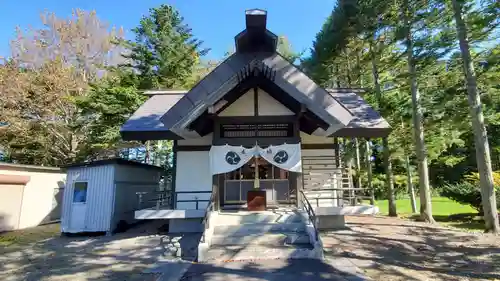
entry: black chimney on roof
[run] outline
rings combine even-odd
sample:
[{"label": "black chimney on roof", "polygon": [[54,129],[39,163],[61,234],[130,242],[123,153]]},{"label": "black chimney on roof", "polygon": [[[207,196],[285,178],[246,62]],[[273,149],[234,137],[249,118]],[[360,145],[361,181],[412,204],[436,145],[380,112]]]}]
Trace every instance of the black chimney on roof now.
[{"label": "black chimney on roof", "polygon": [[266,29],[267,17],[267,13],[265,10],[257,9],[254,9],[245,11],[246,23],[246,29],[238,34],[235,38],[236,48],[236,52],[272,52],[276,51],[277,41],[277,36]]},{"label": "black chimney on roof", "polygon": [[267,12],[264,10],[256,9],[252,9],[254,10],[247,10],[245,11],[246,19],[246,26],[247,30],[250,29],[258,29],[265,30],[266,28],[267,16]]}]

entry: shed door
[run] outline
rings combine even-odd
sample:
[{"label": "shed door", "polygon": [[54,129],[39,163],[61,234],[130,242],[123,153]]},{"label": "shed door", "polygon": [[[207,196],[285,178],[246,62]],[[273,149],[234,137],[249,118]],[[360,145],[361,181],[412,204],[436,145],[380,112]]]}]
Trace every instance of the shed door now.
[{"label": "shed door", "polygon": [[70,225],[71,229],[78,230],[83,230],[86,228],[85,221],[87,204],[87,200],[88,182],[75,182],[73,186],[73,194],[71,210],[71,216]]},{"label": "shed door", "polygon": [[20,215],[24,185],[0,184],[0,232],[5,231],[14,230],[18,228],[19,224]]}]

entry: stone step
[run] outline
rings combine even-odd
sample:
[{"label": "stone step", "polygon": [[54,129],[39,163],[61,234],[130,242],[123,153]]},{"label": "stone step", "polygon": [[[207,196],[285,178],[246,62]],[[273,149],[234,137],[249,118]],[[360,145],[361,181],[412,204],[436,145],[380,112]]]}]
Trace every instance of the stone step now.
[{"label": "stone step", "polygon": [[250,212],[245,211],[233,212],[228,212],[224,211],[220,212],[214,220],[214,225],[238,225],[245,224],[264,223],[268,224],[275,223],[298,223],[303,222],[303,219],[299,212],[300,211],[282,211]]},{"label": "stone step", "polygon": [[214,227],[214,235],[237,236],[252,235],[268,233],[291,233],[306,232],[306,225],[302,222],[300,223],[259,223],[236,225],[218,225]]},{"label": "stone step", "polygon": [[310,245],[310,239],[308,233],[274,233],[258,234],[239,236],[216,235],[212,237],[211,241],[211,245],[223,246],[232,245],[260,245],[277,246],[296,245],[305,244]]},{"label": "stone step", "polygon": [[226,261],[235,260],[233,261],[248,260],[285,259],[306,259],[317,258],[318,255],[311,245],[307,245],[299,246],[300,245],[282,246],[278,247],[276,246],[254,245],[248,245],[244,246],[214,246],[209,249],[203,259],[205,262],[222,261]]}]

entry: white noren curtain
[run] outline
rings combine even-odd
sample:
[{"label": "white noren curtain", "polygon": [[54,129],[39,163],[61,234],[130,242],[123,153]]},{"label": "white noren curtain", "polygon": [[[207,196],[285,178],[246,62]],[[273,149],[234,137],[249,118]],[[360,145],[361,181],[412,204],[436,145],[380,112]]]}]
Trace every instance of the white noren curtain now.
[{"label": "white noren curtain", "polygon": [[212,146],[209,153],[210,157],[210,167],[212,175],[225,173],[236,170],[241,167],[253,157],[259,155],[273,165],[285,170],[296,172],[302,172],[301,153],[301,147],[300,143],[294,144],[272,145],[266,148],[255,146],[251,148],[246,148],[242,146],[234,146],[228,145],[216,146]]},{"label": "white noren curtain", "polygon": [[265,148],[258,147],[258,152],[260,156],[273,165],[278,167],[282,169],[294,172],[302,172],[301,155],[301,147],[300,143],[295,144],[287,144],[272,146]]}]

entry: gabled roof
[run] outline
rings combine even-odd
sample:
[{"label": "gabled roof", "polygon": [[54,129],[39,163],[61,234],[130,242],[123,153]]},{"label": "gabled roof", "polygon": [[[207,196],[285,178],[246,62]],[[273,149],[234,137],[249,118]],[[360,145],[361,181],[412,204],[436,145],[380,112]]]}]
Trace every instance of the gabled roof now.
[{"label": "gabled roof", "polygon": [[364,137],[368,138],[385,137],[389,135],[391,128],[388,122],[372,107],[367,103],[356,93],[351,89],[326,89],[330,94],[353,113],[355,117],[345,128],[343,128],[332,134],[332,136],[341,137]]},{"label": "gabled roof", "polygon": [[144,141],[149,140],[176,139],[182,139],[173,133],[160,121],[160,117],[179,101],[185,94],[181,92],[167,93],[158,91],[154,93],[155,94],[147,92],[148,95],[153,94],[143,105],[139,107],[129,119],[125,123],[120,130],[121,135],[124,140],[140,140]]},{"label": "gabled roof", "polygon": [[266,29],[267,15],[266,11],[254,9],[246,12],[246,29],[235,37],[237,51],[218,66],[185,94],[176,92],[166,94],[156,93],[142,106],[134,114],[121,129],[122,138],[129,140],[179,139],[197,137],[210,131],[214,125],[208,121],[214,105],[226,98],[234,101],[239,93],[246,91],[250,87],[266,87],[270,90],[263,89],[291,108],[300,116],[300,129],[307,128],[306,132],[321,136],[354,136],[365,137],[386,136],[391,128],[383,118],[352,91],[328,91],[322,88],[300,70],[276,52],[277,36]]},{"label": "gabled roof", "polygon": [[161,167],[143,163],[135,161],[119,158],[111,158],[109,159],[97,160],[86,162],[75,163],[63,166],[67,169],[86,167],[91,167],[116,164],[117,165],[123,165],[132,166],[161,171],[164,171],[165,169]]},{"label": "gabled roof", "polygon": [[[166,94],[165,91],[158,91],[150,99],[145,102],[123,126],[121,130],[123,140],[146,140],[169,139],[183,139],[172,132],[159,121],[161,114],[168,111],[183,96],[185,91],[179,91],[174,94]],[[349,109],[354,116],[347,126],[330,135],[337,137],[359,137],[374,138],[387,136],[391,132],[391,127],[383,117],[360,97],[356,91],[349,89],[327,89],[330,95],[338,101],[343,106]]]},{"label": "gabled roof", "polygon": [[210,107],[220,100],[231,90],[244,80],[257,72],[263,74],[284,92],[303,105],[328,125],[326,129],[318,134],[327,136],[346,126],[354,117],[349,110],[336,101],[329,93],[318,85],[300,70],[277,53],[237,53],[230,57],[204,78],[183,97],[167,112],[160,119],[164,125],[176,134],[182,137],[188,137],[193,136],[194,132],[188,129],[190,124]]}]

